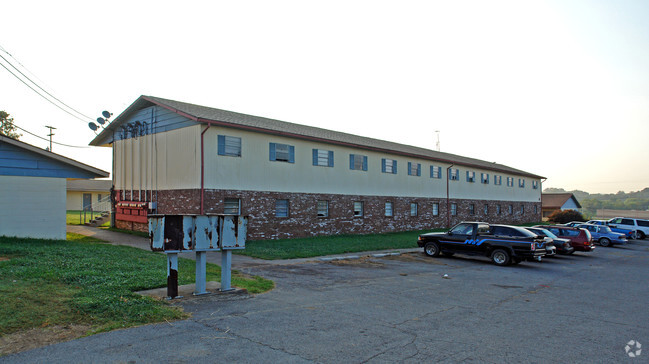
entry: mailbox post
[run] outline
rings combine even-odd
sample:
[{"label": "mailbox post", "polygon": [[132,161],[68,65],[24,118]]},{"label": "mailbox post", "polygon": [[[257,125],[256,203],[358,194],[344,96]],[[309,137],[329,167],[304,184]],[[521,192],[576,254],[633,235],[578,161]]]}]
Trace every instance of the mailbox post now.
[{"label": "mailbox post", "polygon": [[231,254],[233,249],[245,249],[248,216],[222,215],[149,215],[149,231],[152,251],[163,251],[167,256],[167,294],[169,299],[179,298],[178,293],[178,252],[194,251],[196,255],[196,282],[194,296],[208,293],[206,289],[206,253],[210,251],[222,251],[221,284],[221,291],[231,291]]}]

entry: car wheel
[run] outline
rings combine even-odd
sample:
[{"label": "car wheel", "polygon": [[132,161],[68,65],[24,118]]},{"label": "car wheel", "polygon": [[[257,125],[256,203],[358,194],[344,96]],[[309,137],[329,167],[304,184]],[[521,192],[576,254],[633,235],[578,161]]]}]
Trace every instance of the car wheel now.
[{"label": "car wheel", "polygon": [[636,234],[637,234],[637,238],[641,240],[644,239],[645,239],[646,235],[641,231],[637,231]]},{"label": "car wheel", "polygon": [[610,239],[606,238],[602,238],[599,240],[599,244],[603,247],[607,247],[611,245],[611,243]]},{"label": "car wheel", "polygon": [[639,239],[639,235],[638,231],[632,231],[631,235],[631,239],[635,239],[633,240]]},{"label": "car wheel", "polygon": [[438,256],[440,252],[438,244],[435,242],[430,242],[425,245],[424,250],[424,251],[427,256],[436,257]]},{"label": "car wheel", "polygon": [[491,257],[491,261],[496,265],[501,266],[505,266],[510,264],[511,262],[511,258],[510,254],[506,251],[502,249],[497,249],[492,252]]},{"label": "car wheel", "polygon": [[575,250],[573,250],[569,252],[566,254],[570,255],[574,254]]}]

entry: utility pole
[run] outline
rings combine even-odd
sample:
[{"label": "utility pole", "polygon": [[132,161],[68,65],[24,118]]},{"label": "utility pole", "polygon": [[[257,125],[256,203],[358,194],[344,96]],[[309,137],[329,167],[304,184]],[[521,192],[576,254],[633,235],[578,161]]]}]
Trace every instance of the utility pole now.
[{"label": "utility pole", "polygon": [[50,133],[48,135],[50,139],[49,150],[51,153],[52,151],[52,136],[56,134],[54,134],[53,135],[52,130],[57,128],[50,126],[45,126],[45,127],[50,129]]},{"label": "utility pole", "polygon": [[436,148],[436,149],[439,153],[440,149],[440,131],[438,130],[435,131],[437,137]]}]

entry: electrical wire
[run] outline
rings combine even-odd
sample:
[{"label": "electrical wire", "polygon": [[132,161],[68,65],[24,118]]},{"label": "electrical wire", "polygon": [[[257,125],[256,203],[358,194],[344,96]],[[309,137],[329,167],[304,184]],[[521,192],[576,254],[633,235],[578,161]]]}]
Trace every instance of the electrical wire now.
[{"label": "electrical wire", "polygon": [[[11,124],[18,129],[31,135],[38,138],[49,142],[50,140],[46,138],[39,136],[20,127],[14,124]],[[52,141],[50,142],[53,144],[55,144],[68,147],[79,148],[91,148],[88,146],[77,146],[69,145]]]},{"label": "electrical wire", "polygon": [[[51,100],[36,90],[19,77],[13,72],[0,62],[0,65],[4,68],[20,81],[47,101],[49,102],[63,111],[83,122],[86,122],[93,119],[71,107],[50,93],[35,82],[26,75],[15,66],[11,62],[1,55],[0,54],[0,57],[15,70],[37,87],[52,98],[69,109],[82,116],[88,120],[85,120],[76,115],[75,115],[64,109],[60,106],[56,104]],[[0,45],[0,49],[5,53],[18,62],[18,64],[22,64],[3,48]],[[24,66],[22,67],[30,73],[32,73],[27,70]]]}]

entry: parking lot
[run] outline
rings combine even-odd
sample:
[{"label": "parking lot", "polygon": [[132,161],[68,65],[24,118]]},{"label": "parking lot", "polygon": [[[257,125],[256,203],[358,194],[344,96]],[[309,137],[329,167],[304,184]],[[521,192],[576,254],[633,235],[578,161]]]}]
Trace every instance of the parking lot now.
[{"label": "parking lot", "polygon": [[[255,296],[215,295],[184,300],[179,303],[194,315],[189,320],[146,326],[96,335],[0,359],[9,362],[194,362],[198,360],[212,362],[423,362],[621,362],[627,360],[647,363],[648,349],[632,360],[624,347],[632,340],[649,345],[649,294],[647,279],[649,275],[649,241],[644,240],[613,248],[598,247],[595,252],[548,258],[541,263],[524,262],[517,266],[496,267],[485,258],[463,256],[428,258],[420,251],[399,256],[323,262],[318,260],[294,264],[237,266],[236,257],[233,268],[273,279],[277,286],[272,292]],[[628,350],[635,355],[637,347]]]}]

